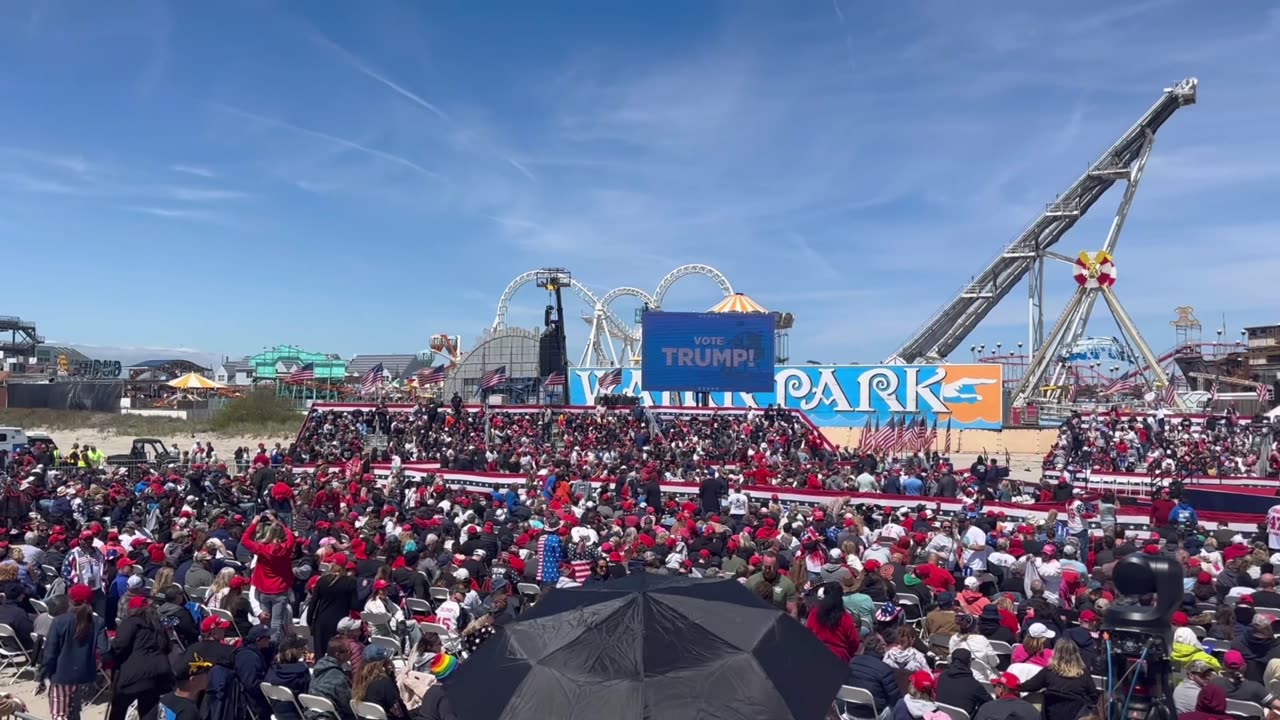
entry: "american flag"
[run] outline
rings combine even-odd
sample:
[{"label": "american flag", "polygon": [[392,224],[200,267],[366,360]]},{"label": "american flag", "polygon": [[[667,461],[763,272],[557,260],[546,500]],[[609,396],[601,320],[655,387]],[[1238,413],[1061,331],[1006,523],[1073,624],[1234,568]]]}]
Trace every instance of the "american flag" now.
[{"label": "american flag", "polygon": [[913,440],[912,449],[915,452],[924,452],[928,439],[928,425],[927,420],[923,417],[918,417]]},{"label": "american flag", "polygon": [[296,384],[306,382],[310,382],[315,380],[315,372],[314,363],[308,363],[296,369],[285,378],[285,382],[291,384]]},{"label": "american flag", "polygon": [[420,370],[415,376],[419,385],[423,386],[443,383],[446,378],[446,366],[443,364],[433,368]]},{"label": "american flag", "polygon": [[862,427],[859,438],[858,447],[865,452],[869,443],[871,428],[871,423],[870,419],[867,419]]},{"label": "american flag", "polygon": [[507,373],[505,365],[486,372],[481,376],[478,387],[479,390],[489,390],[507,383]]},{"label": "american flag", "polygon": [[1215,380],[1210,387],[1209,392],[1209,403],[1211,404],[1217,401],[1218,397],[1218,384]]},{"label": "american flag", "polygon": [[862,447],[863,452],[875,452],[876,446],[880,433],[880,425],[879,418],[875,417],[875,425],[866,440],[863,442]]},{"label": "american flag", "polygon": [[383,364],[381,362],[364,373],[361,378],[360,385],[362,394],[368,394],[374,391],[383,382],[385,374]]},{"label": "american flag", "polygon": [[1102,395],[1114,395],[1130,391],[1139,387],[1137,380],[1133,378],[1125,377],[1120,377],[1115,380],[1104,389]]},{"label": "american flag", "polygon": [[1161,403],[1168,408],[1173,408],[1176,404],[1176,386],[1173,380],[1171,378],[1162,391],[1161,398]]},{"label": "american flag", "polygon": [[895,425],[898,419],[891,417],[889,421],[883,427],[878,430],[877,435],[873,442],[877,452],[884,453],[888,453],[892,452],[895,441],[896,429]]},{"label": "american flag", "polygon": [[600,377],[598,383],[598,390],[607,393],[612,391],[622,384],[622,368],[614,368]]},{"label": "american flag", "polygon": [[1272,385],[1260,384],[1257,388],[1257,398],[1259,402],[1265,402],[1273,399],[1274,395],[1274,391]]},{"label": "american flag", "polygon": [[938,435],[937,418],[935,417],[926,437],[924,451],[932,451],[937,447]]},{"label": "american flag", "polygon": [[565,376],[561,371],[553,371],[543,382],[543,387],[560,387],[564,386],[566,381]]},{"label": "american flag", "polygon": [[952,420],[949,416],[946,429],[943,453],[941,454],[944,456],[949,456],[952,449]]},{"label": "american flag", "polygon": [[907,450],[913,438],[915,427],[915,417],[908,422],[905,421],[899,425],[895,433],[892,451],[898,453]]}]

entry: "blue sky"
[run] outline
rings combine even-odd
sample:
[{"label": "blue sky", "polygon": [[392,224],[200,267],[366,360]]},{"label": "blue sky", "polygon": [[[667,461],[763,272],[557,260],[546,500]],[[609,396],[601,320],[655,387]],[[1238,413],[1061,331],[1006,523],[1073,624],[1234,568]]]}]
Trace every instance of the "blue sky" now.
[{"label": "blue sky", "polygon": [[[48,338],[88,345],[96,355],[242,354],[283,342],[341,354],[417,351],[436,331],[473,337],[491,321],[499,293],[521,271],[563,265],[599,294],[621,284],[650,289],[677,264],[707,262],[766,307],[796,313],[792,358],[873,362],[886,356],[1024,227],[1171,84],[1189,75],[1200,77],[1200,105],[1179,111],[1163,128],[1118,251],[1118,293],[1157,350],[1171,346],[1173,307],[1192,304],[1211,335],[1224,316],[1232,339],[1242,325],[1275,322],[1280,218],[1280,7],[1271,2],[1211,4],[1170,0],[989,6],[940,2],[375,3],[237,2],[0,3],[0,231],[23,272],[7,272],[4,312],[34,319]],[[1025,293],[1016,291],[973,336],[975,343],[1025,338]],[[1120,194],[1117,187],[1056,248],[1069,255],[1100,245]],[[693,277],[674,286],[667,309],[703,310],[718,300],[713,282]],[[1068,268],[1050,265],[1047,315],[1051,324],[1073,286]],[[531,286],[514,298],[511,324],[540,324],[543,297]],[[575,359],[585,337],[585,325],[569,337]]]}]

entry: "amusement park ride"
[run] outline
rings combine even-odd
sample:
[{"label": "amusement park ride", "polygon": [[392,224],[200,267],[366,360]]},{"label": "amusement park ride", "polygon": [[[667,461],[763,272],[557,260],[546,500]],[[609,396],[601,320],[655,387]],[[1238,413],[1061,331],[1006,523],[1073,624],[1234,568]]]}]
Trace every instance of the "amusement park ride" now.
[{"label": "amusement park ride", "polygon": [[[668,290],[680,279],[697,275],[708,277],[715,282],[728,303],[734,305],[735,311],[754,312],[769,312],[734,290],[728,278],[713,266],[702,264],[688,264],[676,268],[663,277],[652,294],[635,287],[618,287],[598,297],[578,281],[569,288],[592,310],[581,318],[590,325],[590,331],[578,367],[614,367],[638,365],[642,341],[640,326],[640,313],[649,310],[661,310]],[[495,318],[491,327],[494,332],[505,328],[511,299],[520,288],[537,280],[540,271],[530,271],[517,276],[506,288],[500,297]],[[630,324],[611,310],[613,301],[625,296],[639,299],[644,306]],[[785,360],[786,334],[795,323],[792,313],[772,313],[775,317],[780,362]]]},{"label": "amusement park ride", "polygon": [[[1025,277],[1028,281],[1029,330],[1027,347],[1030,360],[1012,395],[1014,408],[1055,406],[1065,410],[1075,400],[1072,350],[1081,341],[1099,295],[1104,300],[1122,334],[1121,344],[1128,348],[1137,365],[1125,384],[1115,386],[1138,391],[1144,401],[1182,409],[1183,405],[1162,365],[1163,361],[1153,353],[1115,296],[1115,249],[1153,145],[1155,134],[1177,109],[1197,102],[1197,80],[1191,77],[1164,91],[1160,99],[1070,186],[1010,245],[885,361],[889,363],[942,363]],[[1127,184],[1101,250],[1072,258],[1050,250],[1118,180]],[[1078,289],[1046,339],[1044,335],[1043,289],[1045,259],[1071,264]]]},{"label": "amusement park ride", "polygon": [[[1156,356],[1116,296],[1116,247],[1159,130],[1179,108],[1196,104],[1198,80],[1190,77],[1165,90],[1161,97],[1027,227],[947,303],[885,360],[886,364],[944,364],[988,315],[1025,278],[1028,286],[1028,334],[1025,354],[1009,351],[1009,357],[984,355],[985,345],[970,345],[975,361],[1019,365],[1005,379],[1014,410],[1035,408],[1040,416],[1067,414],[1088,402],[1094,407],[1122,402],[1130,407],[1157,406],[1185,410],[1188,400],[1179,394],[1173,373],[1189,355],[1207,359],[1221,351],[1217,342],[1208,353],[1198,339],[1199,325],[1187,307],[1178,309],[1179,344],[1170,352]],[[643,340],[640,329],[642,312],[662,309],[667,291],[679,279],[700,274],[713,280],[726,299],[710,312],[769,312],[735,290],[726,276],[710,265],[688,264],[667,273],[652,294],[635,287],[618,287],[598,297],[579,281],[568,287],[591,309],[581,317],[591,327],[578,367],[616,367],[638,364]],[[1125,187],[1101,249],[1072,257],[1053,250],[1062,237],[1119,181]],[[1078,288],[1046,337],[1043,302],[1046,260],[1055,260],[1071,267]],[[523,286],[537,281],[540,270],[518,275],[502,292],[490,333],[504,330],[512,297]],[[1119,329],[1118,338],[1085,338],[1085,331],[1100,297]],[[774,313],[780,363],[786,362],[787,332],[795,321],[790,313]],[[462,358],[456,339],[438,334],[431,339],[431,348],[457,363]],[[616,314],[610,305],[623,296],[639,299],[643,306],[631,323]],[[1120,365],[1113,366],[1109,377],[1100,368],[1098,344],[1110,346],[1102,356],[1122,360],[1133,367],[1117,375]],[[1193,324],[1198,336],[1193,342],[1186,334]]]}]

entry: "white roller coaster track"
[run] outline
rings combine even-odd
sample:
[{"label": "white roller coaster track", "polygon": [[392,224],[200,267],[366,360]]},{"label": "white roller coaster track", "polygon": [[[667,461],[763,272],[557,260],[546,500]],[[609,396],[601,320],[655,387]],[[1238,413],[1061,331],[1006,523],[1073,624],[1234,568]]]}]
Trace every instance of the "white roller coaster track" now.
[{"label": "white roller coaster track", "polygon": [[659,284],[654,294],[655,302],[651,305],[655,309],[660,309],[666,293],[677,280],[690,275],[699,274],[709,277],[717,283],[725,297],[735,294],[732,286],[727,277],[715,268],[708,265],[698,264],[688,264],[676,268],[666,275]]},{"label": "white roller coaster track", "polygon": [[[652,309],[660,309],[666,293],[677,280],[695,274],[705,275],[715,281],[725,296],[734,294],[732,286],[726,276],[715,268],[705,264],[688,264],[676,268],[663,277],[655,293],[651,295],[636,287],[618,287],[598,298],[575,279],[570,288],[591,308],[591,332],[579,364],[583,366],[614,366],[625,363],[640,353],[641,331],[617,316],[611,309],[612,301],[624,296],[636,297]],[[535,280],[539,271],[529,271],[518,276],[508,284],[500,297],[492,329],[499,330],[506,327],[506,317],[512,298],[521,287]],[[612,342],[615,338],[623,344],[622,363],[618,359]]]}]

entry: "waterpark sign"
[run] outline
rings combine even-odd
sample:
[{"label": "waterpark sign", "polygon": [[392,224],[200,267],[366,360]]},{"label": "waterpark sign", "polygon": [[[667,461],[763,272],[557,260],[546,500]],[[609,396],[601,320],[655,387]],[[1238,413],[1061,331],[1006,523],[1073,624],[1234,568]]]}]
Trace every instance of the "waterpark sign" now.
[{"label": "waterpark sign", "polygon": [[693,313],[650,311],[643,314],[644,339],[642,363],[646,371],[641,381],[645,392],[674,392],[691,391],[749,393],[770,392],[774,385],[774,320],[772,315],[743,313]]},{"label": "waterpark sign", "polygon": [[[817,426],[858,428],[867,423],[886,423],[892,418],[919,418],[945,426],[949,421],[955,429],[999,429],[1003,423],[1002,367],[998,364],[965,365],[829,365],[779,366],[775,369],[771,392],[712,392],[709,399],[713,407],[763,408],[773,405],[804,411]],[[639,397],[644,406],[695,405],[694,392],[655,392],[646,390],[640,368],[623,368],[621,385],[613,392]],[[571,371],[570,400],[573,405],[594,405],[600,377],[611,371],[607,368],[579,368]]]}]

